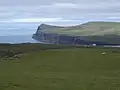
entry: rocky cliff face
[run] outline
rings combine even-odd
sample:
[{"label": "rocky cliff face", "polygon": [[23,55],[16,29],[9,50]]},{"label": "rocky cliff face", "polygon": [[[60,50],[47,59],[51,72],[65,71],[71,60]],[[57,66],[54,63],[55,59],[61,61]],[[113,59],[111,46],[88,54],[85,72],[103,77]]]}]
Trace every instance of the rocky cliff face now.
[{"label": "rocky cliff face", "polygon": [[59,44],[69,44],[84,45],[89,45],[93,44],[100,45],[119,45],[120,43],[120,38],[118,35],[117,38],[115,34],[115,36],[108,36],[110,35],[106,36],[78,36],[72,35],[74,36],[65,34],[52,33],[49,31],[48,33],[48,30],[59,30],[57,29],[64,30],[68,30],[72,28],[72,29],[77,28],[77,29],[82,27],[78,26],[70,27],[66,27],[54,26],[43,24],[41,24],[38,28],[36,32],[33,36],[34,39],[39,41],[42,42],[46,43]]}]

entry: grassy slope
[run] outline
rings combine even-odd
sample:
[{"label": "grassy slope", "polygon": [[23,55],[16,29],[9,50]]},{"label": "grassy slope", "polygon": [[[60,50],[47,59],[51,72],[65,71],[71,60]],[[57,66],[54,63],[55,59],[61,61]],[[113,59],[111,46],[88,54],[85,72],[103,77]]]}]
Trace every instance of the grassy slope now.
[{"label": "grassy slope", "polygon": [[44,24],[40,26],[42,31],[44,32],[51,33],[63,34],[67,35],[76,36],[83,36],[82,40],[83,38],[83,40],[94,41],[100,41],[105,42],[111,44],[120,44],[120,23],[116,22],[89,22],[87,23],[83,23],[85,24],[80,25],[65,27],[59,27],[55,26],[47,25]]},{"label": "grassy slope", "polygon": [[[81,48],[61,49],[52,49],[36,51],[31,52],[31,47],[30,49],[29,47],[30,51],[25,55],[20,58],[13,60],[2,60],[2,58],[1,57],[0,64],[0,90],[119,90],[116,88],[120,88],[120,64],[119,66],[120,60],[120,53],[115,53],[111,52],[115,49],[92,48]],[[107,52],[106,56],[101,55],[101,52],[105,52],[103,51]],[[22,47],[20,45],[21,50],[25,50],[21,48],[25,46],[23,44]],[[14,46],[8,46],[10,48]],[[6,47],[7,49],[7,44]]]},{"label": "grassy slope", "polygon": [[51,33],[65,34],[70,35],[80,36],[84,36],[88,35],[86,36],[91,35],[120,35],[120,29],[119,31],[120,27],[120,23],[114,22],[88,22],[90,23],[86,23],[84,24],[71,27],[63,27],[65,28],[61,27],[57,27],[53,26],[54,27],[47,25],[42,26],[40,27],[44,30],[43,31]]}]

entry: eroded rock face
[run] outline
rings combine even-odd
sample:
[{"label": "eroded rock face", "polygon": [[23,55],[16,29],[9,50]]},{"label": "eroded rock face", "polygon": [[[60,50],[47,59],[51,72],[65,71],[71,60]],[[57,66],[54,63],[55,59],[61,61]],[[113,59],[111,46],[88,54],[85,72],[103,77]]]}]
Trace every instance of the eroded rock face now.
[{"label": "eroded rock face", "polygon": [[[90,45],[94,44],[99,45],[119,45],[119,43],[115,43],[120,41],[116,39],[113,40],[117,40],[113,43],[112,41],[112,43],[109,41],[108,40],[115,38],[117,37],[107,37],[106,41],[107,40],[108,41],[107,43],[104,39],[104,36],[96,36],[91,38],[97,39],[95,40],[90,40],[91,36],[73,36],[60,34],[45,32],[45,29],[51,29],[49,30],[60,28],[65,28],[63,27],[52,26],[50,25],[41,24],[38,28],[36,32],[33,36],[34,39],[38,41],[46,43],[59,44],[68,44],[83,45]],[[98,40],[101,39],[103,40]]]}]

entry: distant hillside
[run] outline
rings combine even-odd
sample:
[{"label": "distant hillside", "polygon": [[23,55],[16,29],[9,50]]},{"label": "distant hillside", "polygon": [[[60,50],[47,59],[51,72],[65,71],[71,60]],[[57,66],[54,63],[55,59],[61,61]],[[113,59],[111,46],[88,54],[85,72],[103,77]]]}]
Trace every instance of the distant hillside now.
[{"label": "distant hillside", "polygon": [[120,23],[116,22],[87,22],[89,23],[80,24],[82,25],[71,26],[67,26],[65,27],[61,26],[57,26],[42,24],[38,27],[37,31],[33,36],[33,38],[39,41],[41,41],[47,43],[52,43],[56,44],[54,43],[61,44],[83,44],[85,45],[97,43],[95,44],[100,45],[117,45],[119,44],[120,46]]},{"label": "distant hillside", "polygon": [[41,30],[45,32],[51,33],[64,34],[70,35],[81,36],[89,36],[87,35],[92,36],[90,35],[94,36],[98,35],[96,36],[111,35],[120,35],[120,23],[116,22],[87,22],[89,23],[80,24],[82,25],[70,26],[66,27],[58,26],[46,25],[48,24],[42,24],[39,26],[39,30]]}]

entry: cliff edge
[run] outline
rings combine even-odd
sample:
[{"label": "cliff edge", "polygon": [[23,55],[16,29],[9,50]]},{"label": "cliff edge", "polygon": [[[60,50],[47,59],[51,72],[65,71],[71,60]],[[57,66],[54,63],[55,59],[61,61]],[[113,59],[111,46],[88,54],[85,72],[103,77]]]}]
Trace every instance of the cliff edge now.
[{"label": "cliff edge", "polygon": [[36,32],[33,36],[34,39],[44,42],[50,43],[67,44],[91,44],[95,43],[100,45],[109,44],[120,44],[120,23],[116,22],[87,22],[89,23],[80,24],[82,25],[70,26],[65,26],[67,27],[60,26],[56,26],[44,24],[41,24],[38,28]]}]

